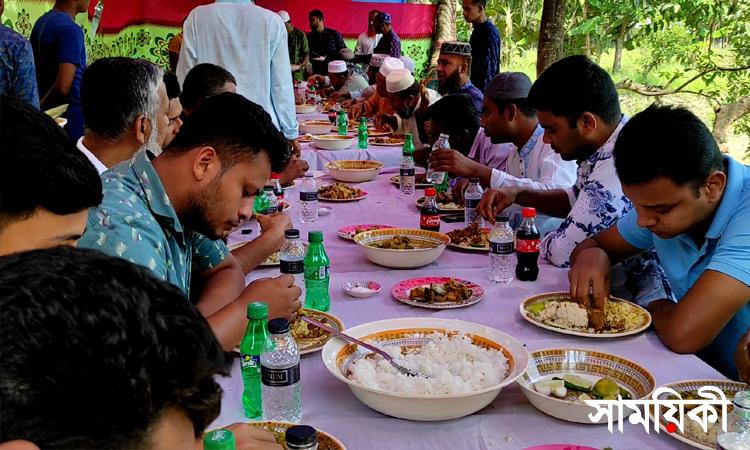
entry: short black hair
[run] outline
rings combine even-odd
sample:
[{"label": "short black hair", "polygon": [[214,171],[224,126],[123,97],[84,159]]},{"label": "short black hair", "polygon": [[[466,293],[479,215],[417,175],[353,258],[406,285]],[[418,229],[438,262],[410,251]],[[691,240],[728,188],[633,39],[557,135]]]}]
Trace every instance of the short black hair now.
[{"label": "short black hair", "polygon": [[159,106],[158,86],[163,77],[163,70],[152,62],[142,59],[123,57],[113,57],[98,59],[86,69],[82,78],[80,92],[82,112],[86,129],[99,136],[112,140],[117,140],[125,134],[138,116],[143,115],[154,119]]},{"label": "short black hair", "polygon": [[530,106],[527,98],[505,99],[499,99],[492,97],[488,97],[497,107],[502,112],[509,104],[514,104],[523,115],[530,118],[536,117],[536,109]]},{"label": "short black hair", "polygon": [[713,136],[705,123],[687,109],[667,106],[651,105],[645,110],[632,117],[621,131],[615,143],[614,150],[615,166],[621,183],[628,185],[638,184],[651,181],[659,177],[667,177],[680,186],[691,184],[696,188],[702,184],[713,171],[724,171],[723,156]]},{"label": "short black hair", "polygon": [[96,170],[88,159],[80,152],[62,129],[52,118],[28,104],[18,99],[3,95],[0,98],[0,138],[3,160],[0,166],[0,228],[8,223],[30,217],[39,207],[58,215],[65,215],[79,212],[99,205],[102,200],[102,183]]},{"label": "short black hair", "polygon": [[472,3],[476,6],[481,6],[486,8],[487,0],[472,0]]},{"label": "short black hair", "polygon": [[289,143],[272,122],[270,115],[260,106],[238,94],[232,93],[223,93],[206,99],[197,110],[186,119],[178,134],[164,151],[168,153],[179,153],[189,151],[199,146],[211,146],[215,148],[222,161],[224,172],[236,164],[253,158],[263,151],[269,156],[273,172],[282,172],[290,156]]},{"label": "short black hair", "polygon": [[534,109],[548,111],[556,115],[565,117],[570,121],[571,127],[575,127],[576,120],[586,111],[597,115],[607,124],[612,125],[617,124],[622,117],[617,89],[608,73],[585,56],[577,55],[562,59],[554,63],[545,70],[532,85],[528,95],[528,102]]},{"label": "short black hair", "polygon": [[468,130],[471,136],[475,136],[480,126],[476,110],[468,95],[462,94],[450,94],[442,97],[436,102],[429,106],[428,112],[430,120],[438,122],[443,130],[448,134],[463,130]]},{"label": "short black hair", "polygon": [[166,89],[168,98],[171,100],[179,97],[181,93],[181,88],[177,76],[173,73],[169,72],[165,72],[163,79]]},{"label": "short black hair", "polygon": [[167,407],[182,410],[192,421],[197,438],[220,413],[222,390],[213,378],[217,374],[228,375],[232,357],[223,352],[206,321],[176,287],[153,276],[148,270],[121,259],[92,250],[58,247],[13,254],[0,258],[0,309],[3,313],[0,340],[4,355],[0,360],[0,398],[3,410],[0,420],[4,440],[27,439],[44,448],[83,448],[142,449],[148,442],[149,433]]},{"label": "short black hair", "polygon": [[309,17],[316,17],[322,20],[324,20],[324,16],[322,11],[317,9],[316,9],[309,11]]},{"label": "short black hair", "polygon": [[228,71],[220,66],[208,63],[203,63],[195,66],[188,72],[183,82],[180,100],[183,108],[194,109],[204,100],[217,94],[222,87],[227,83],[237,84],[235,77]]}]

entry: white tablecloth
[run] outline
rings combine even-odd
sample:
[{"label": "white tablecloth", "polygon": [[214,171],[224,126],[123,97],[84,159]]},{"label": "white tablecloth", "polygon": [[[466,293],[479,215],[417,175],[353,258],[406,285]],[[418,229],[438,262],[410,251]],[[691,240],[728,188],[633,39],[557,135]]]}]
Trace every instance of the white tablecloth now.
[{"label": "white tablecloth", "polygon": [[[358,185],[370,194],[365,200],[352,203],[328,203],[333,209],[333,213],[314,224],[300,224],[294,199],[290,213],[305,240],[308,230],[324,229],[326,251],[331,259],[331,311],[349,327],[373,321],[397,317],[434,316],[473,321],[497,328],[517,338],[531,350],[564,346],[605,351],[636,361],[652,372],[658,385],[680,380],[701,378],[724,379],[720,374],[693,355],[678,355],[665,348],[653,331],[622,339],[585,339],[559,334],[530,325],[518,314],[518,305],[525,298],[540,292],[567,290],[567,271],[542,264],[537,282],[513,282],[505,287],[488,282],[488,255],[448,250],[432,265],[415,270],[391,270],[371,264],[354,243],[337,237],[336,230],[342,226],[366,223],[381,223],[399,226],[418,227],[418,211],[414,203],[423,193],[419,189],[414,196],[404,196],[387,180],[393,173],[384,173],[371,182]],[[609,434],[606,425],[582,425],[565,422],[545,415],[530,405],[516,385],[507,387],[490,406],[475,414],[458,420],[433,423],[414,422],[388,417],[371,410],[358,401],[346,386],[330,375],[321,360],[319,353],[303,356],[301,365],[302,381],[303,423],[317,427],[335,435],[350,449],[521,449],[535,444],[570,443],[623,450],[690,448],[663,434],[646,433],[642,427],[625,423],[624,434]],[[400,280],[427,275],[452,276],[473,280],[486,290],[485,300],[466,308],[437,311],[411,307],[393,300],[390,295],[390,288]],[[225,392],[221,415],[213,426],[222,426],[244,420],[241,404],[242,382],[236,363],[230,378],[220,380]],[[345,296],[340,287],[348,280],[375,280],[383,286],[383,290],[371,299],[358,300]],[[252,273],[247,279],[276,275],[279,269],[264,269]],[[449,230],[463,225],[442,223],[443,230]],[[242,235],[231,237],[231,243],[248,237]],[[289,198],[299,198],[293,191]]]}]

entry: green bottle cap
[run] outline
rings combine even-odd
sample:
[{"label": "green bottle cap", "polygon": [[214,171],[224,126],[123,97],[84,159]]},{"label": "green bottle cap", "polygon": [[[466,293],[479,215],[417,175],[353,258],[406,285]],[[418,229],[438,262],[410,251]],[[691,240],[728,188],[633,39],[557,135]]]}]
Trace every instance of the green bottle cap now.
[{"label": "green bottle cap", "polygon": [[323,235],[322,231],[310,231],[308,235],[308,241],[312,243],[313,242],[323,242]]},{"label": "green bottle cap", "polygon": [[203,439],[204,445],[204,450],[235,450],[236,446],[234,436],[231,431],[224,429],[220,429],[205,434]]},{"label": "green bottle cap", "polygon": [[268,305],[264,303],[260,302],[254,302],[247,305],[247,318],[253,320],[264,319],[268,319]]},{"label": "green bottle cap", "polygon": [[361,117],[360,120],[360,124],[366,124],[367,118],[365,117]]}]

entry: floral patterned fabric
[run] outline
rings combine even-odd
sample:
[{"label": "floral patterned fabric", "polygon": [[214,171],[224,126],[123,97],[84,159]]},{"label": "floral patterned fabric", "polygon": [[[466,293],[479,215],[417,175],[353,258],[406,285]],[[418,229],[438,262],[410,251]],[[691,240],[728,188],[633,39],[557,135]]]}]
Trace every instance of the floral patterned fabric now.
[{"label": "floral patterned fabric", "polygon": [[0,25],[0,93],[16,97],[38,108],[39,103],[33,55],[30,43],[22,36],[6,26]]}]

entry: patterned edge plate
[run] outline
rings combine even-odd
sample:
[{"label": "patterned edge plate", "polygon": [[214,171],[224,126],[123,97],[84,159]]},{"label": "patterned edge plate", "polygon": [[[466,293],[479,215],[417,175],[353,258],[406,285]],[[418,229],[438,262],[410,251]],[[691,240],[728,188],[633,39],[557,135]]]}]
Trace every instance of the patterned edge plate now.
[{"label": "patterned edge plate", "polygon": [[309,135],[300,135],[298,138],[298,142],[301,143],[312,143],[313,141],[313,136]]},{"label": "patterned edge plate", "polygon": [[[470,246],[466,244],[456,244],[451,237],[451,242],[448,247],[450,247],[462,250],[478,252],[489,252],[490,248],[489,245],[485,247],[478,247]],[[482,228],[486,235],[489,235],[491,228]],[[450,236],[449,232],[445,232]]]},{"label": "patterned edge plate", "polygon": [[[278,258],[278,251],[277,251],[262,262],[257,267],[271,267],[280,266],[280,261]],[[234,251],[252,241],[245,241],[237,243],[228,246],[229,251]],[[307,243],[304,243],[305,247],[307,247]],[[277,258],[273,259],[274,255]]]},{"label": "patterned edge plate", "polygon": [[[278,422],[264,421],[262,422],[246,422],[252,426],[262,428],[272,432],[278,444],[285,448],[286,448],[285,438],[284,436],[287,429],[295,425],[295,424],[283,422]],[[326,432],[317,428],[316,429],[318,440],[318,450],[346,450],[346,448],[338,439]]]},{"label": "patterned edge plate", "polygon": [[[360,189],[360,190],[362,194],[358,197],[346,199],[333,199],[325,197],[320,196],[320,193],[318,197],[319,201],[332,202],[350,202],[362,200],[368,196],[368,193],[365,191]],[[322,188],[327,186],[321,186],[321,188]]]},{"label": "patterned edge plate", "polygon": [[641,315],[641,322],[637,327],[630,330],[613,333],[601,333],[577,331],[558,327],[541,322],[531,317],[531,315],[525,309],[532,304],[544,301],[555,300],[570,299],[569,292],[549,292],[530,297],[520,303],[519,308],[519,312],[524,319],[536,326],[559,333],[583,337],[598,338],[616,338],[634,335],[646,330],[651,324],[651,316],[649,312],[640,306],[628,301],[611,297],[609,301],[618,302],[622,302],[630,306]]},{"label": "patterned edge plate", "polygon": [[[421,277],[412,279],[404,280],[393,286],[391,293],[394,299],[403,303],[413,306],[431,309],[451,309],[469,306],[479,302],[483,299],[485,293],[482,287],[473,282],[457,278],[449,277]],[[462,283],[472,290],[472,294],[470,298],[461,303],[450,302],[434,303],[425,303],[409,299],[409,293],[411,289],[428,285],[431,283],[446,283],[452,280]]]},{"label": "patterned edge plate", "polygon": [[[394,142],[383,143],[379,142],[375,142],[374,139],[378,139],[374,137],[372,138],[368,138],[368,144],[377,146],[394,147],[401,147],[403,146],[405,141],[400,139],[393,139],[398,142]],[[394,138],[389,138],[392,139]]]},{"label": "patterned edge plate", "polygon": [[[303,355],[320,351],[324,346],[333,336],[327,333],[322,336],[312,339],[299,339],[295,338],[299,348],[300,355]],[[344,324],[340,319],[333,315],[325,312],[303,308],[301,309],[306,312],[314,318],[320,321],[323,317],[326,319],[324,323],[339,331],[344,331]],[[240,352],[239,344],[232,349],[235,353],[239,354]]]},{"label": "patterned edge plate", "polygon": [[[687,380],[667,384],[660,387],[666,387],[674,390],[681,394],[687,391],[696,390],[701,387],[706,386],[715,386],[723,390],[725,394],[736,394],[737,392],[750,389],[748,385],[743,383],[727,380]],[[693,447],[705,450],[713,450],[717,448],[715,443],[712,445],[705,443],[695,436],[691,436],[678,430],[673,433],[669,433],[666,429],[666,423],[661,416],[660,425],[660,429],[670,436]],[[667,399],[667,394],[663,394],[658,397],[660,399]]]},{"label": "patterned edge plate", "polygon": [[[432,187],[432,183],[415,183],[415,188],[422,189],[430,187]],[[400,177],[399,175],[395,175],[390,178],[391,183],[392,183],[397,186],[400,186]]]},{"label": "patterned edge plate", "polygon": [[[447,208],[443,208],[439,203],[438,205],[438,209],[441,214],[461,213],[465,211],[463,207],[453,209]],[[420,210],[425,200],[425,197],[421,197],[415,201],[417,206]]]},{"label": "patterned edge plate", "polygon": [[[356,234],[377,229],[396,228],[390,225],[376,224],[360,224],[358,225],[352,225],[340,228],[337,231],[338,236],[344,239],[353,241]],[[374,227],[372,228],[357,232],[357,230],[364,227]]]}]

